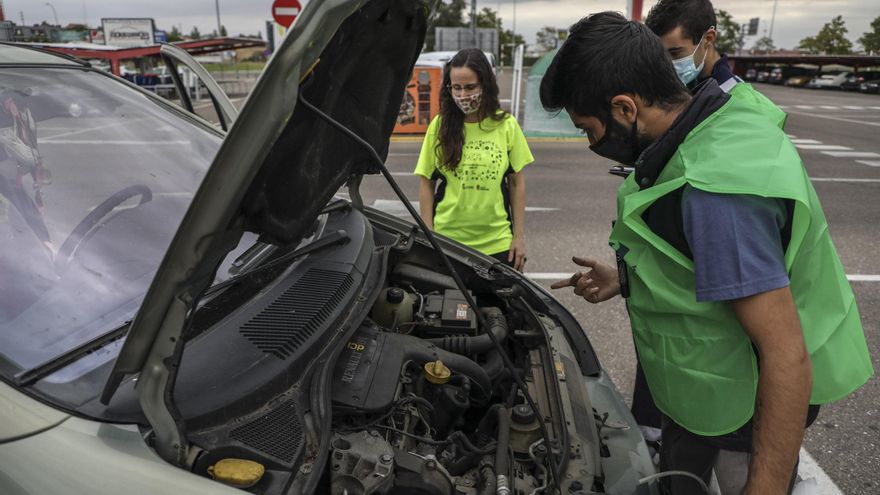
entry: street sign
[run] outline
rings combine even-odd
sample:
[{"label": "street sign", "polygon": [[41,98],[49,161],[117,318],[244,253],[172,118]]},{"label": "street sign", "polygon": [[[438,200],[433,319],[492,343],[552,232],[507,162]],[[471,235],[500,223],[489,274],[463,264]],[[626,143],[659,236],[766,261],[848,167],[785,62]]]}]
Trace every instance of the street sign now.
[{"label": "street sign", "polygon": [[749,21],[747,35],[752,36],[757,34],[758,33],[759,23],[760,18],[751,18]]},{"label": "street sign", "polygon": [[297,15],[299,15],[301,8],[300,2],[297,0],[274,0],[272,7],[272,14],[275,21],[279,24],[287,28],[293,23]]}]

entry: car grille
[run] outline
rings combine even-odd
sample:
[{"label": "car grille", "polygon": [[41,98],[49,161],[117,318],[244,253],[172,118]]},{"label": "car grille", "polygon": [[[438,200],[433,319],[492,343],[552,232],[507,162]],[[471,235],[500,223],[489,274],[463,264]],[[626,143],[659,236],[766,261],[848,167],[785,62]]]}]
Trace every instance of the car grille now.
[{"label": "car grille", "polygon": [[283,360],[294,354],[323,324],[341,302],[353,284],[350,274],[321,269],[310,269],[296,282],[265,308],[240,327],[241,334],[263,352],[277,357]]}]

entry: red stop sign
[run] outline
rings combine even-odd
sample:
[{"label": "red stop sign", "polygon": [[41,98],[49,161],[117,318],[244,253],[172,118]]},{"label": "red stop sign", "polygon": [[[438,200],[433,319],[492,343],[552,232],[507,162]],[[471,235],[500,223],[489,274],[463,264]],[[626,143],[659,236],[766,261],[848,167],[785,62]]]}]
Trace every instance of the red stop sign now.
[{"label": "red stop sign", "polygon": [[287,28],[293,23],[297,15],[299,15],[301,8],[300,2],[297,0],[274,0],[272,7],[272,14],[275,21],[279,24]]}]

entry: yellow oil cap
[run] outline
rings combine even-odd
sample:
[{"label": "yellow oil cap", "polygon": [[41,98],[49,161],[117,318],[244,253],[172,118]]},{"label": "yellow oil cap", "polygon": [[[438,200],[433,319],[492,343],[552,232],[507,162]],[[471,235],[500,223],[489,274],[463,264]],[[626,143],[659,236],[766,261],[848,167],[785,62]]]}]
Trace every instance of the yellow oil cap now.
[{"label": "yellow oil cap", "polygon": [[219,461],[208,468],[208,473],[216,480],[229,485],[239,488],[248,488],[259,482],[265,472],[265,467],[261,464],[250,460],[231,458],[227,458]]},{"label": "yellow oil cap", "polygon": [[436,360],[438,361],[429,362],[424,365],[425,377],[428,381],[434,384],[445,384],[449,379],[451,375],[451,372],[449,368],[445,366],[441,360]]}]

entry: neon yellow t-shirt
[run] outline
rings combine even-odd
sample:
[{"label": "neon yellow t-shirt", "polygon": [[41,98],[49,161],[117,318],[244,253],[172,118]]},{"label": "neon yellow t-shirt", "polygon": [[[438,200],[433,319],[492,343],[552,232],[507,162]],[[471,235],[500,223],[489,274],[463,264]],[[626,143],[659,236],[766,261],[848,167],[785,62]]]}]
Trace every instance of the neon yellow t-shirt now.
[{"label": "neon yellow t-shirt", "polygon": [[434,230],[439,233],[486,254],[492,255],[509,250],[512,242],[511,222],[505,207],[504,192],[505,183],[503,179],[509,169],[517,173],[534,160],[522,131],[516,120],[509,115],[500,122],[488,118],[478,123],[465,123],[464,142],[461,161],[454,171],[441,166],[440,150],[438,146],[439,116],[434,118],[427,129],[417,166],[414,173],[427,179],[438,178],[442,181],[435,197]]}]

